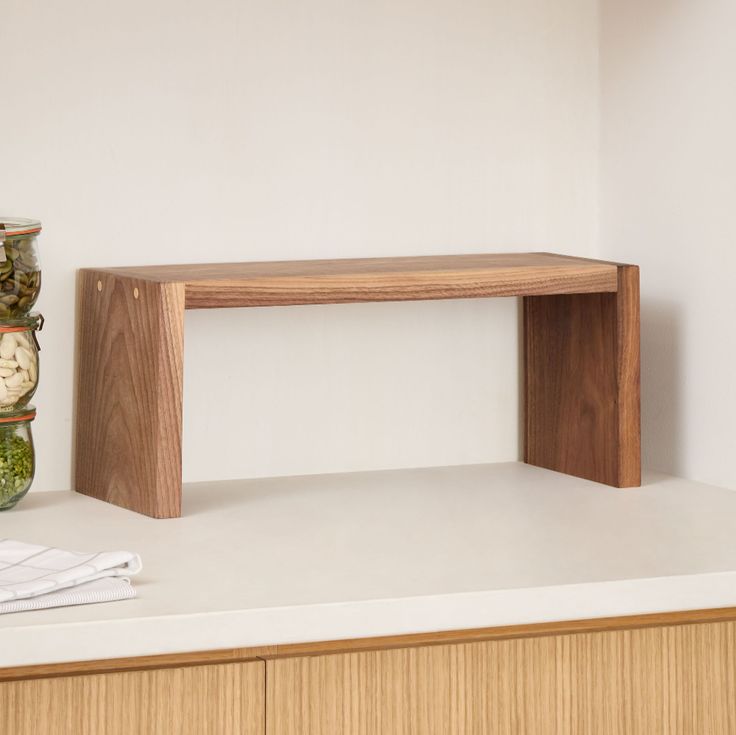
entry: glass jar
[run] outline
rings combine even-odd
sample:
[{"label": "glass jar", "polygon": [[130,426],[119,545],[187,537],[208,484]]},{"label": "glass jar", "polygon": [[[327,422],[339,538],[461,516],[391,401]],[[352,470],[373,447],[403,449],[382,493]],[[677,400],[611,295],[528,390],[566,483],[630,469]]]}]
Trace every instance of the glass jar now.
[{"label": "glass jar", "polygon": [[37,313],[33,313],[28,316],[0,321],[0,415],[26,406],[35,392],[38,384],[39,372],[39,349],[35,334],[43,325],[43,317]]},{"label": "glass jar", "polygon": [[41,223],[35,220],[5,217],[0,217],[0,292],[0,320],[28,314],[37,300],[41,285],[41,274],[37,249],[37,239],[41,229]]},{"label": "glass jar", "polygon": [[35,455],[30,423],[36,416],[35,408],[30,407],[0,416],[0,511],[12,508],[28,492],[33,480],[35,469]]}]

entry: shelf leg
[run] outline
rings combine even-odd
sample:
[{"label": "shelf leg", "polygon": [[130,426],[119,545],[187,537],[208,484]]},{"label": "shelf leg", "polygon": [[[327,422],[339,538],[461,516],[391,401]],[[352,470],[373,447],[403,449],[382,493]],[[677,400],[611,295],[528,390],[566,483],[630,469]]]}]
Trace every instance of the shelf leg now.
[{"label": "shelf leg", "polygon": [[525,437],[524,462],[617,487],[632,487],[641,485],[640,454],[640,351],[639,268],[622,264],[618,269],[618,292],[524,297],[525,397]]},{"label": "shelf leg", "polygon": [[77,381],[74,488],[80,492],[155,518],[168,518],[181,516],[181,458],[183,367],[184,285],[136,279],[94,270],[81,270],[78,277]]}]

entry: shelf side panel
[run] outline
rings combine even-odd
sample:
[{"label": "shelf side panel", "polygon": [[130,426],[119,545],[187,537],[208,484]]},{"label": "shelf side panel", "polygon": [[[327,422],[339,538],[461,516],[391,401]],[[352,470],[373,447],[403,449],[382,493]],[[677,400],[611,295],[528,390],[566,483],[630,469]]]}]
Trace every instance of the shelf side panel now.
[{"label": "shelf side panel", "polygon": [[178,517],[181,513],[181,442],[182,422],[184,289],[182,284],[155,283],[85,269],[78,274],[77,386],[74,490],[156,518]]},{"label": "shelf side panel", "polygon": [[639,312],[638,267],[621,265],[618,270],[619,291],[615,293],[529,297],[524,300],[525,386],[525,462],[618,487],[638,486],[640,481],[639,382]]}]

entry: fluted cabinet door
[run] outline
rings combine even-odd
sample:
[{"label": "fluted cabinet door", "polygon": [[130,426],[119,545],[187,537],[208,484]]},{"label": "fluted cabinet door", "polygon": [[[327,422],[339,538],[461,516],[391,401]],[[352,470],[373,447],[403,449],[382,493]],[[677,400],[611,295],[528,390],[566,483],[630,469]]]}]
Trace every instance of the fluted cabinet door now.
[{"label": "fluted cabinet door", "polygon": [[576,634],[363,652],[274,659],[267,663],[267,735],[507,735],[733,735],[736,731],[736,623],[728,622]]},{"label": "fluted cabinet door", "polygon": [[0,683],[0,733],[19,735],[262,735],[265,728],[264,663],[254,662],[158,669],[152,670],[23,680]]}]

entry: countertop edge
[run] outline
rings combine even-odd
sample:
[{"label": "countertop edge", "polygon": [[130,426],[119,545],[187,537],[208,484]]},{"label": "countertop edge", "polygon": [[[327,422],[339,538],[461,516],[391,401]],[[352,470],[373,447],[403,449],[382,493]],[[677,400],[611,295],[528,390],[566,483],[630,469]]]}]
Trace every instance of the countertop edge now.
[{"label": "countertop edge", "polygon": [[340,602],[136,618],[39,625],[20,625],[0,630],[0,667],[10,667],[266,646],[422,633],[669,612],[736,606],[736,571],[698,574],[398,598]]}]

